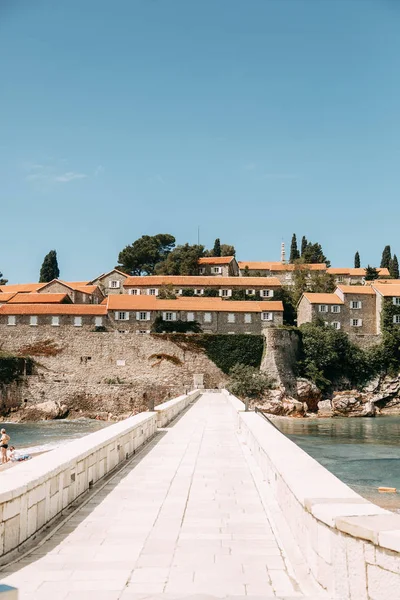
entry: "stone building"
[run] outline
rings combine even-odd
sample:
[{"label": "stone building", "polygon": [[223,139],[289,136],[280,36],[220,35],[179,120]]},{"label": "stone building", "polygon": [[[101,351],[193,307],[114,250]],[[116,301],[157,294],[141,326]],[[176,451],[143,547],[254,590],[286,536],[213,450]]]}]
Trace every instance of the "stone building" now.
[{"label": "stone building", "polygon": [[160,315],[165,322],[183,321],[190,322],[197,321],[205,333],[233,334],[237,333],[260,334],[264,328],[283,324],[283,305],[281,301],[259,302],[232,301],[226,302],[219,298],[208,298],[182,297],[170,300],[160,299],[154,296],[134,295],[117,295],[108,297],[108,314],[116,329],[120,331],[133,332],[145,334],[150,332],[155,319]]},{"label": "stone building", "polygon": [[[48,293],[44,294],[36,293],[22,293],[20,292],[15,294],[11,294],[7,304],[67,304],[72,302],[71,297],[66,293]],[[0,295],[0,303],[1,301],[2,295]]]},{"label": "stone building", "polygon": [[229,257],[203,257],[198,260],[199,270],[199,275],[216,276],[228,277],[233,276],[239,276],[239,269],[238,264],[234,256]]},{"label": "stone building", "polygon": [[60,303],[48,304],[5,304],[0,307],[0,330],[15,328],[19,331],[23,328],[32,327],[50,326],[55,327],[70,326],[94,330],[94,328],[104,326],[107,320],[107,308],[105,305],[87,304],[64,304]]},{"label": "stone building", "polygon": [[104,295],[98,286],[89,284],[86,282],[67,282],[56,279],[41,286],[37,291],[40,294],[58,294],[63,293],[68,295],[73,303],[80,304],[99,304],[104,300]]},{"label": "stone building", "polygon": [[381,333],[382,327],[381,318],[384,302],[387,301],[397,309],[393,311],[392,320],[394,325],[400,326],[400,280],[391,280],[398,283],[381,284],[383,283],[374,283],[372,287],[376,293],[376,315],[377,329],[378,333]]},{"label": "stone building", "polygon": [[100,275],[88,283],[94,285],[99,286],[103,294],[106,296],[110,294],[119,294],[123,293],[123,287],[128,275],[117,269],[114,269],[106,273]]},{"label": "stone building", "polygon": [[[365,285],[365,276],[366,270],[363,268],[328,268],[326,273],[333,275],[337,284],[352,285]],[[389,277],[389,272],[387,268],[381,268],[377,269],[379,274],[379,279]]]},{"label": "stone building", "polygon": [[342,329],[342,326],[344,301],[335,293],[304,293],[297,307],[297,322],[298,326],[310,322],[314,322],[318,320],[323,320],[325,324],[333,326],[336,329]]},{"label": "stone building", "polygon": [[248,261],[239,261],[238,263],[241,277],[247,275],[252,276],[275,277],[284,285],[292,285],[293,281],[293,273],[297,270],[303,270],[315,272],[326,272],[327,269],[325,264],[295,264],[278,262]]},{"label": "stone building", "polygon": [[124,283],[123,288],[124,292],[133,295],[147,295],[158,296],[161,289],[168,289],[172,291],[177,295],[185,295],[185,290],[192,290],[195,296],[203,296],[209,290],[214,290],[220,297],[228,299],[235,297],[235,292],[242,292],[244,297],[254,298],[255,297],[265,300],[273,298],[277,290],[281,289],[281,283],[277,278],[251,277],[179,276],[165,276],[137,276],[127,277]]}]

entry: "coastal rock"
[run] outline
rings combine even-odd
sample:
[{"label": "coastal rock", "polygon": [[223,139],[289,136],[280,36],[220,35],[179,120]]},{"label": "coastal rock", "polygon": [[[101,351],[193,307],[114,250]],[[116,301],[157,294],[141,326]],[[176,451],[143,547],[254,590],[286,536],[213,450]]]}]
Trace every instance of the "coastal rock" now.
[{"label": "coastal rock", "polygon": [[333,414],[333,416],[357,416],[362,417],[371,416],[375,416],[376,410],[373,401],[365,394],[361,393],[356,390],[349,390],[351,391],[338,392],[334,394],[331,403]]},{"label": "coastal rock", "polygon": [[327,399],[329,400],[323,400],[319,401],[317,406],[318,408],[318,416],[323,417],[329,417],[333,416],[333,411],[332,407],[331,400]]},{"label": "coastal rock", "polygon": [[322,394],[318,387],[312,382],[308,380],[300,377],[297,381],[297,397],[300,402],[306,402],[308,411],[316,412],[318,409],[318,404],[322,399]]},{"label": "coastal rock", "polygon": [[256,406],[262,411],[272,415],[281,416],[304,417],[306,410],[306,405],[298,400],[291,398],[278,399],[275,394],[275,397],[270,397],[262,402],[257,401]]},{"label": "coastal rock", "polygon": [[21,415],[20,422],[27,421],[34,421],[45,420],[58,419],[65,418],[68,414],[68,408],[64,405],[50,400],[44,402],[33,405],[26,408]]}]

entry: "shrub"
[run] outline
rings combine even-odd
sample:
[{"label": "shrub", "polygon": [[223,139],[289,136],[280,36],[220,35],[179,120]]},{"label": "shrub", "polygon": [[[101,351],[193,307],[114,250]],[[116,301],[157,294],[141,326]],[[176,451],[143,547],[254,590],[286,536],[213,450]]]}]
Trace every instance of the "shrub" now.
[{"label": "shrub", "polygon": [[231,393],[243,399],[258,398],[262,397],[265,392],[273,387],[273,380],[264,372],[262,372],[251,366],[239,363],[238,363],[232,367],[229,373],[230,377],[230,381],[228,388]]},{"label": "shrub", "polygon": [[196,342],[204,349],[207,355],[224,373],[228,374],[234,365],[238,363],[253,367],[260,367],[264,346],[264,337],[260,335],[247,335],[243,334],[233,335],[210,335],[202,335]]},{"label": "shrub", "polygon": [[181,333],[197,333],[201,332],[201,328],[200,324],[196,321],[184,321],[180,320],[172,321],[167,321],[163,320],[161,316],[157,316],[153,324],[151,329],[152,333],[170,333],[174,332]]}]

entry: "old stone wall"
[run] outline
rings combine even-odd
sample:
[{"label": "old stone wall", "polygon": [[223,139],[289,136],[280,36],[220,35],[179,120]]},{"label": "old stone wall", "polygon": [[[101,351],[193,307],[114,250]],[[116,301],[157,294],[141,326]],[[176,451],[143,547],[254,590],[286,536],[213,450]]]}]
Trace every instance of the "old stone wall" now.
[{"label": "old stone wall", "polygon": [[277,328],[264,329],[265,343],[265,350],[260,369],[266,372],[274,379],[278,385],[282,387],[285,395],[293,398],[297,398],[297,385],[295,373],[295,369],[299,347],[299,337],[297,332],[289,330]]},{"label": "old stone wall", "polygon": [[18,393],[9,392],[14,400],[10,400],[12,406],[3,407],[2,414],[24,420],[39,419],[47,416],[51,418],[63,416],[117,417],[126,416],[144,409],[153,401],[156,405],[193,387],[193,375],[204,374],[204,384],[206,388],[216,388],[226,382],[226,377],[201,350],[182,348],[160,336],[146,335],[122,334],[115,331],[97,332],[84,328],[43,326],[39,327],[16,327],[1,327],[2,349],[18,354],[23,350],[36,360],[35,374],[27,378]]}]

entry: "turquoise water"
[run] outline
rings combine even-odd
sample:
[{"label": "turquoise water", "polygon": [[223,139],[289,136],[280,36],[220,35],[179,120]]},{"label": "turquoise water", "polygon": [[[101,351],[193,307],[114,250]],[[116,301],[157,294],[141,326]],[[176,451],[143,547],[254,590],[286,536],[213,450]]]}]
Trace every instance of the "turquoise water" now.
[{"label": "turquoise water", "polygon": [[400,508],[400,493],[393,494],[383,494],[376,491],[379,486],[395,487],[400,492],[400,416],[386,416],[373,418],[297,419],[274,419],[273,421],[282,432],[335,475],[361,495],[382,506],[395,510]]},{"label": "turquoise water", "polygon": [[81,437],[110,425],[112,423],[95,420],[84,419],[70,421],[64,420],[46,421],[34,423],[1,423],[1,427],[4,427],[11,438],[9,444],[15,446],[17,450],[22,449],[29,453],[47,451],[55,448],[65,443]]}]

